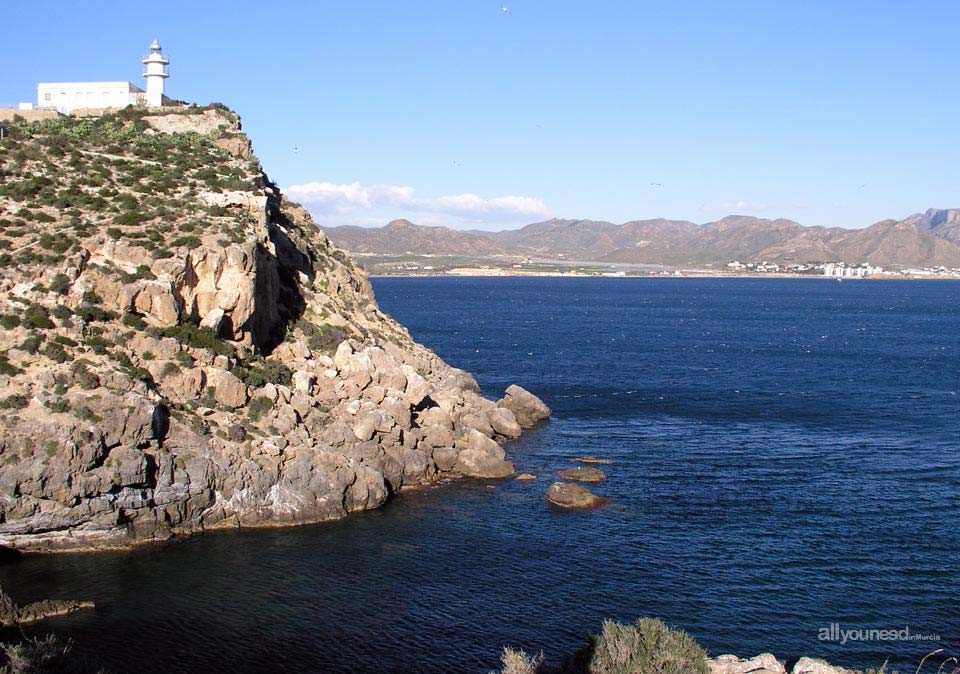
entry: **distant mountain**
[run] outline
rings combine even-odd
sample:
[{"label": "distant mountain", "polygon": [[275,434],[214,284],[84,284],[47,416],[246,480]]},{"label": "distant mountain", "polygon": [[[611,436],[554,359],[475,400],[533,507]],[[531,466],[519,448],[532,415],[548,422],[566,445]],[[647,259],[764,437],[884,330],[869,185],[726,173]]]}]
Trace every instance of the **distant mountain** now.
[{"label": "distant mountain", "polygon": [[325,232],[334,243],[353,253],[400,254],[409,252],[418,253],[475,256],[491,255],[508,252],[497,242],[491,238],[477,233],[454,230],[446,227],[421,226],[402,219],[395,220],[380,228],[370,228],[347,226],[324,228]]},{"label": "distant mountain", "polygon": [[960,245],[960,209],[930,209],[923,214],[917,214],[909,217],[905,221],[915,226],[919,231],[928,233],[956,244]]},{"label": "distant mountain", "polygon": [[735,214],[707,224],[661,219],[633,221],[619,225],[603,221],[554,219],[500,232],[461,232],[441,227],[422,227],[398,220],[380,229],[341,227],[326,230],[331,239],[352,252],[371,253],[409,252],[478,256],[494,254],[557,257],[583,261],[675,265],[721,265],[731,261],[797,263],[840,261],[888,266],[935,266],[960,267],[960,210],[931,210],[900,220],[885,220],[863,229],[829,228],[803,225],[787,219],[773,220]]}]

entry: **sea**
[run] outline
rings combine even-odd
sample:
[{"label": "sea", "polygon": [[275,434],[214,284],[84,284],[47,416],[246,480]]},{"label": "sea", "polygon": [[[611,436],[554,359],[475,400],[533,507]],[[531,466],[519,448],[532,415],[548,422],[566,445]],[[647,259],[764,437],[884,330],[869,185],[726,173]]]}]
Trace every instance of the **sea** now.
[{"label": "sea", "polygon": [[[711,655],[773,653],[784,661],[812,655],[846,667],[894,667],[912,673],[926,653],[960,656],[960,283],[949,281],[832,281],[824,279],[555,278],[379,278],[372,281],[381,307],[448,362],[475,374],[486,396],[495,399],[513,382],[537,394],[554,410],[551,420],[504,447],[519,471],[534,473],[538,481],[459,481],[401,494],[381,509],[316,526],[212,533],[120,552],[23,557],[0,564],[0,584],[20,602],[44,598],[91,599],[98,607],[25,630],[28,636],[54,632],[111,672],[482,673],[495,670],[504,645],[542,653],[553,664],[585,645],[606,618],[628,622],[650,615],[686,631]],[[612,501],[589,512],[559,511],[544,500],[548,485],[581,454],[612,460],[595,491]]]}]

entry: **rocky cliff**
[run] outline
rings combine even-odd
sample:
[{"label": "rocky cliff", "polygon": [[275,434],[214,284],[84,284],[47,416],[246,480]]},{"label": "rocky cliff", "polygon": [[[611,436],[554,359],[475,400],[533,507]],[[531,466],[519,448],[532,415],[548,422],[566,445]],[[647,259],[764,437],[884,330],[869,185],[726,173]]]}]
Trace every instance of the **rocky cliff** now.
[{"label": "rocky cliff", "polygon": [[303,209],[285,199],[262,171],[236,116],[223,108],[189,108],[160,113],[130,109],[100,116],[13,124],[0,149],[0,546],[24,550],[68,550],[113,547],[210,529],[315,522],[382,505],[391,494],[449,477],[504,477],[514,472],[500,444],[550,413],[535,397],[516,386],[498,404],[483,397],[473,376],[449,366],[378,308],[367,278],[350,257],[327,240]]}]

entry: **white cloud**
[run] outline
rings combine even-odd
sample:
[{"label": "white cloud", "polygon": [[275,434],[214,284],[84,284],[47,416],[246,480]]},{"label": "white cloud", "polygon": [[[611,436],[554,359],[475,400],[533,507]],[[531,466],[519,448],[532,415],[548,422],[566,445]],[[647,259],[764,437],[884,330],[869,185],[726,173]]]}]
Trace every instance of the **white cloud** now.
[{"label": "white cloud", "polygon": [[739,200],[735,202],[726,202],[712,205],[704,204],[699,209],[704,212],[723,212],[729,214],[749,212],[760,212],[768,210],[768,205],[755,203],[744,200]]},{"label": "white cloud", "polygon": [[285,188],[284,192],[292,199],[302,202],[319,220],[344,224],[358,224],[369,219],[372,213],[397,214],[434,214],[420,220],[437,220],[437,215],[450,217],[452,225],[526,223],[551,216],[551,211],[542,200],[531,197],[510,195],[490,198],[469,193],[428,198],[416,197],[414,188],[407,186],[344,184],[325,182],[312,182]]}]

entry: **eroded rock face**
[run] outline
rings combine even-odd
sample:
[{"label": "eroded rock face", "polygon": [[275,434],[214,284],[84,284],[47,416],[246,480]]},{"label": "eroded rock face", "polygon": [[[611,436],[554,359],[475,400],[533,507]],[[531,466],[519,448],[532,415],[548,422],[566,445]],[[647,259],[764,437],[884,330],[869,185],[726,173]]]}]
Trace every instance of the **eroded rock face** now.
[{"label": "eroded rock face", "polygon": [[[502,445],[550,412],[538,398],[518,387],[510,387],[499,404],[483,397],[475,379],[413,341],[404,328],[378,310],[368,279],[351,258],[328,241],[301,207],[288,203],[262,173],[244,190],[232,189],[196,195],[217,225],[206,234],[190,219],[191,236],[163,243],[162,255],[152,255],[139,229],[130,236],[105,236],[94,227],[62,266],[0,269],[0,314],[12,314],[31,304],[53,319],[42,329],[19,326],[1,331],[0,409],[0,546],[32,551],[108,548],[218,528],[284,525],[329,520],[382,505],[390,495],[449,477],[501,478],[514,474]],[[149,125],[162,133],[220,133],[214,114],[149,116]],[[230,142],[226,152],[207,146],[204,164],[217,160],[235,176],[250,170],[241,142]],[[61,349],[22,348],[32,340]],[[59,290],[34,290],[36,279]],[[177,213],[165,215],[176,236]]]}]

